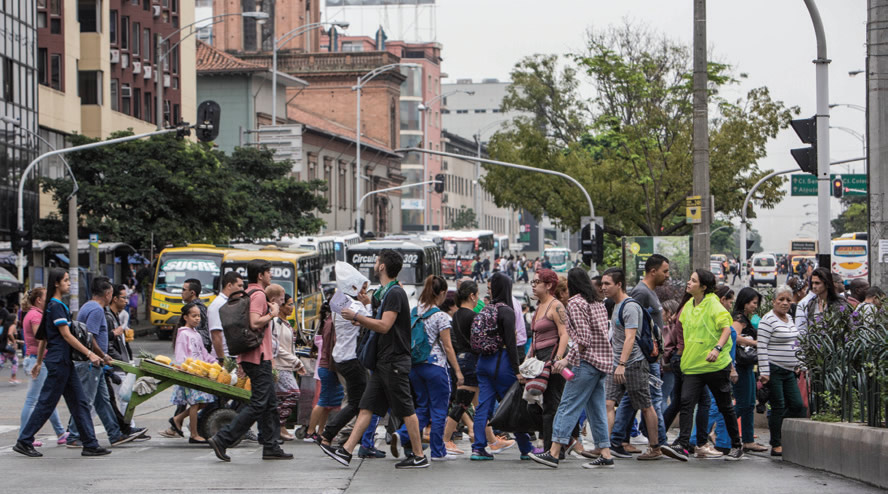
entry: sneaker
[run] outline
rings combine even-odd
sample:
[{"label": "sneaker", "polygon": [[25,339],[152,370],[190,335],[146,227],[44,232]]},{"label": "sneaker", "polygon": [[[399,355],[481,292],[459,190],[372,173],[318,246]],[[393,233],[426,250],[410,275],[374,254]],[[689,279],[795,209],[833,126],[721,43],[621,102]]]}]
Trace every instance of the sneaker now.
[{"label": "sneaker", "polygon": [[591,462],[581,465],[587,469],[610,468],[614,468],[614,460],[611,458],[605,458],[602,456]]},{"label": "sneaker", "polygon": [[559,463],[559,459],[547,452],[541,454],[537,454],[531,453],[528,455],[531,460],[537,463],[553,468],[557,468]]},{"label": "sneaker", "polygon": [[688,461],[688,456],[686,451],[680,445],[677,449],[672,447],[671,445],[662,445],[660,448],[662,453],[666,456],[684,462]]},{"label": "sneaker", "polygon": [[471,460],[475,461],[494,460],[494,456],[490,453],[484,448],[480,449],[473,449],[470,459]]},{"label": "sneaker", "polygon": [[84,447],[81,453],[81,456],[88,457],[94,457],[107,455],[111,454],[111,451],[112,450],[98,446],[96,447]]},{"label": "sneaker", "polygon": [[629,443],[623,443],[622,446],[624,450],[625,451],[630,454],[641,454],[642,452],[643,451],[635,447]]},{"label": "sneaker", "polygon": [[42,442],[38,440],[34,440],[32,444],[32,446],[36,448],[38,447],[42,447],[43,445],[43,443]]},{"label": "sneaker", "polygon": [[649,447],[643,454],[639,455],[636,459],[642,461],[660,460],[664,456],[660,448]]},{"label": "sneaker", "polygon": [[399,446],[400,448],[400,436],[398,433],[394,433],[391,438],[390,445],[390,450],[394,458],[398,458],[400,455]]},{"label": "sneaker", "polygon": [[717,451],[707,444],[701,447],[697,447],[694,454],[695,458],[706,459],[711,459],[720,458],[724,456],[722,453]]},{"label": "sneaker", "polygon": [[395,469],[414,469],[425,468],[429,467],[430,463],[427,456],[423,456],[418,458],[414,456],[406,458],[395,465]]},{"label": "sneaker", "polygon": [[582,457],[589,459],[596,459],[600,457],[601,457],[601,452],[600,448],[594,448],[596,449],[589,450],[585,450],[579,453]]},{"label": "sneaker", "polygon": [[62,435],[58,436],[57,441],[57,445],[62,445],[66,444],[67,440],[68,436],[69,438],[70,432],[65,431]]},{"label": "sneaker", "polygon": [[208,439],[207,441],[214,451],[215,454],[219,460],[227,462],[231,462],[231,458],[225,453],[227,448],[223,446],[218,441],[215,436]]},{"label": "sneaker", "polygon": [[431,457],[431,461],[449,461],[458,460],[460,456],[456,455],[446,454],[445,456],[441,457]]},{"label": "sneaker", "polygon": [[254,442],[258,443],[259,442],[258,437],[254,431],[250,430],[243,436],[243,440],[246,441]]},{"label": "sneaker", "polygon": [[68,439],[66,442],[66,447],[69,448],[75,449],[82,448],[82,444],[81,443],[78,439]]},{"label": "sneaker", "polygon": [[579,440],[575,438],[570,438],[568,445],[564,448],[562,450],[563,456],[566,456],[570,454],[578,444],[581,444]]},{"label": "sneaker", "polygon": [[111,444],[113,446],[118,446],[132,441],[141,435],[140,433],[132,432],[129,434],[123,435],[112,441]]},{"label": "sneaker", "polygon": [[343,448],[341,447],[334,447],[329,445],[319,444],[319,445],[323,452],[333,459],[338,462],[342,465],[348,467],[353,455],[349,453]]},{"label": "sneaker", "polygon": [[286,453],[283,449],[276,445],[275,447],[267,449],[263,449],[262,460],[291,460],[295,457],[292,454]]},{"label": "sneaker", "polygon": [[41,457],[44,455],[35,449],[33,445],[29,445],[22,441],[17,441],[12,449],[16,452],[29,457]]},{"label": "sneaker", "polygon": [[621,446],[612,445],[610,449],[613,456],[617,458],[621,458],[623,459],[630,458],[633,456],[628,452]]},{"label": "sneaker", "polygon": [[644,435],[640,434],[639,435],[630,439],[630,443],[636,445],[647,445],[649,444],[649,440]]},{"label": "sneaker", "polygon": [[445,449],[449,455],[464,455],[466,452],[458,448],[453,441],[449,441],[445,443]]},{"label": "sneaker", "polygon": [[499,437],[496,442],[489,446],[491,453],[496,454],[500,453],[515,446],[516,442],[513,440],[505,440]]},{"label": "sneaker", "polygon": [[310,443],[315,443],[320,444],[321,440],[320,436],[316,433],[313,433],[303,438],[303,442]]},{"label": "sneaker", "polygon": [[386,453],[377,449],[376,447],[371,448],[367,448],[360,446],[358,454],[359,458],[386,458]]},{"label": "sneaker", "polygon": [[731,448],[730,452],[723,457],[727,461],[736,461],[744,459],[744,454],[742,448]]},{"label": "sneaker", "polygon": [[744,445],[742,448],[743,452],[764,452],[768,451],[768,448],[760,444],[756,443],[752,443],[752,445],[748,446]]},{"label": "sneaker", "polygon": [[545,452],[545,451],[543,448],[539,447],[533,447],[531,451],[531,453],[536,454],[541,454]]}]

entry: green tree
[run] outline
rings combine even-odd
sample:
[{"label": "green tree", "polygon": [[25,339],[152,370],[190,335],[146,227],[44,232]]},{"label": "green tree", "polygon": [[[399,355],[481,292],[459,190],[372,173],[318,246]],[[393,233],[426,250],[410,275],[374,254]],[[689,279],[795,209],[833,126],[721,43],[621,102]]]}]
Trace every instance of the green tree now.
[{"label": "green tree", "polygon": [[865,196],[845,196],[841,201],[844,209],[838,218],[831,221],[834,236],[839,236],[846,233],[868,231],[869,223],[867,204]]},{"label": "green tree", "polygon": [[[207,145],[167,136],[151,138],[87,150],[69,155],[68,160],[79,183],[78,212],[81,238],[88,233],[99,233],[103,239],[128,242],[138,249],[150,245],[152,233],[156,245],[190,242],[224,243],[232,239],[249,240],[272,236],[275,232],[296,234],[316,231],[324,223],[313,215],[315,211],[327,212],[326,200],[316,193],[326,188],[324,181],[300,182],[290,176],[291,164],[274,162],[271,152],[263,149],[238,149],[229,157]],[[71,190],[71,181],[66,178],[56,180],[43,179],[44,190],[51,192],[63,215],[43,220],[37,230],[58,235],[67,223],[67,198]],[[73,146],[96,141],[80,135],[70,137]],[[128,131],[112,134],[112,138],[133,134]]]},{"label": "green tree", "polygon": [[725,254],[729,256],[739,256],[739,249],[734,238],[734,227],[730,222],[723,220],[717,220],[711,224],[710,245],[710,249],[713,254]]},{"label": "green tree", "polygon": [[[597,214],[604,216],[605,232],[614,235],[686,235],[691,229],[685,222],[684,203],[692,188],[692,122],[691,59],[689,47],[629,24],[601,32],[590,31],[585,52],[560,57],[553,55],[534,55],[521,60],[512,72],[512,83],[503,102],[503,111],[523,111],[524,115],[513,120],[509,129],[494,135],[488,148],[496,159],[565,172],[579,181],[593,197]],[[709,67],[710,107],[715,110],[710,122],[711,189],[717,209],[727,220],[739,215],[746,192],[765,174],[756,163],[765,156],[766,143],[788,124],[798,108],[786,108],[782,102],[772,100],[767,88],[754,89],[735,102],[719,97],[719,90],[735,82],[727,65],[711,63]],[[576,188],[560,178],[488,165],[483,185],[499,206],[521,207],[538,216],[544,213],[564,227],[578,229],[582,215],[587,215],[584,198]],[[760,187],[755,198],[765,207],[774,207],[782,197],[782,180],[773,180]],[[584,77],[596,91],[591,99],[583,99],[578,90]]]},{"label": "green tree", "polygon": [[457,212],[450,226],[453,229],[467,229],[478,228],[478,222],[474,210],[463,205]]}]

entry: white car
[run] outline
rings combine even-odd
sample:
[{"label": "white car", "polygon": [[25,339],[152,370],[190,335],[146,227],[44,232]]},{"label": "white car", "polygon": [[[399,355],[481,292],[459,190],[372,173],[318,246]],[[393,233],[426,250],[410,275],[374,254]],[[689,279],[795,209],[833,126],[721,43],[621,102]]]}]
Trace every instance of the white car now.
[{"label": "white car", "polygon": [[752,260],[752,269],[750,275],[750,286],[755,286],[759,284],[769,284],[776,288],[777,284],[777,264],[776,257],[772,254],[755,254]]}]

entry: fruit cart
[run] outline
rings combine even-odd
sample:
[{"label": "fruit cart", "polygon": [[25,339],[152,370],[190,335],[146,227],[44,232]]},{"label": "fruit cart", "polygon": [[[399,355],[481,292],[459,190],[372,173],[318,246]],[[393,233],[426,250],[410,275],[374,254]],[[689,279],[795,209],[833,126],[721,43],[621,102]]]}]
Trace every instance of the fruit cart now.
[{"label": "fruit cart", "polygon": [[[251,394],[250,390],[227,384],[223,384],[213,379],[192,374],[168,364],[150,359],[141,359],[138,365],[132,365],[125,362],[114,360],[111,364],[137,377],[151,377],[158,381],[156,389],[146,395],[140,395],[133,391],[125,413],[125,421],[129,422],[132,418],[136,407],[173,385],[179,385],[212,394],[226,402],[233,400],[246,403],[250,400]],[[220,429],[232,421],[237,414],[236,409],[226,406],[221,406],[201,414],[198,423],[198,430],[203,437],[212,437]]]}]

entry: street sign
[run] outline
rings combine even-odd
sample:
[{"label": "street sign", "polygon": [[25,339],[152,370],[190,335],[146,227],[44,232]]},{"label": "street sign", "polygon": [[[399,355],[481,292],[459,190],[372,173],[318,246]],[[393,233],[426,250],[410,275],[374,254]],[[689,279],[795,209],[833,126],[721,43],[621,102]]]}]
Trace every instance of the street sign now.
[{"label": "street sign", "polygon": [[[866,174],[831,174],[831,181],[840,176],[843,180],[845,189],[844,196],[865,196],[867,189],[867,178]],[[791,196],[817,196],[817,179],[814,175],[805,174],[801,175],[791,175]]]},{"label": "street sign", "polygon": [[695,224],[702,223],[702,197],[698,195],[696,196],[688,196],[686,199],[686,224]]}]

